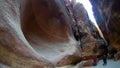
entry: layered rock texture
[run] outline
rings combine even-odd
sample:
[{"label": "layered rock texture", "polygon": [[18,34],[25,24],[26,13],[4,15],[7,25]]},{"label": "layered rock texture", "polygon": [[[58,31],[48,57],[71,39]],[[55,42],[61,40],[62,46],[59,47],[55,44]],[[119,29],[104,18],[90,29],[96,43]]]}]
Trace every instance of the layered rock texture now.
[{"label": "layered rock texture", "polygon": [[94,36],[92,36],[89,23],[90,23],[87,13],[87,12],[83,6],[82,4],[78,3],[76,3],[73,8],[73,12],[75,19],[77,23],[81,38],[80,42],[81,40],[81,43],[80,48],[81,46],[83,53],[82,51],[82,56],[88,56],[93,55],[92,51],[95,46],[96,42],[95,38],[92,37]]},{"label": "layered rock texture", "polygon": [[[92,54],[92,52],[93,48],[95,44],[94,39],[91,34],[87,22],[88,24],[88,19],[87,14],[85,10],[81,4],[76,4],[71,10],[70,8],[71,12],[71,13],[69,12],[66,6],[67,6],[64,0],[50,0],[52,1],[46,0],[1,0],[0,3],[0,67],[6,66],[6,68],[8,67],[15,68],[53,68],[57,66],[62,66],[66,65],[75,64],[81,61],[82,54],[83,56],[87,56]],[[72,26],[75,22],[79,25],[82,37],[80,42],[76,41],[73,35]],[[82,45],[82,48],[84,48],[85,53],[81,52],[81,48],[78,47]],[[76,10],[81,12],[74,12],[72,10]],[[76,15],[71,15],[72,12]],[[74,22],[73,19],[77,19]],[[77,17],[78,14],[78,19]]]},{"label": "layered rock texture", "polygon": [[66,61],[70,59],[64,59],[64,57],[68,57],[75,54],[78,56],[79,54],[80,53],[76,54],[77,52],[77,46],[76,48],[77,43],[74,38],[73,39],[72,32],[70,27],[70,23],[72,22],[70,18],[67,14],[64,2],[63,0],[59,1],[59,0],[55,1],[57,0],[48,1],[50,0],[28,0],[24,1],[20,0],[3,0],[5,1],[0,1],[0,12],[1,10],[0,17],[0,61],[1,63],[11,67],[14,68],[49,68],[54,68],[54,65],[60,65],[69,64],[75,61]]},{"label": "layered rock texture", "polygon": [[120,28],[120,22],[119,24],[120,20],[119,17],[120,19],[120,7],[119,9],[120,5],[119,6],[120,1],[118,0],[90,0],[90,1],[93,6],[93,8],[94,14],[98,24],[102,31],[106,39],[109,39],[112,43],[113,46],[116,47],[117,50],[120,50],[120,37],[119,34],[120,36],[120,31],[119,26]]}]

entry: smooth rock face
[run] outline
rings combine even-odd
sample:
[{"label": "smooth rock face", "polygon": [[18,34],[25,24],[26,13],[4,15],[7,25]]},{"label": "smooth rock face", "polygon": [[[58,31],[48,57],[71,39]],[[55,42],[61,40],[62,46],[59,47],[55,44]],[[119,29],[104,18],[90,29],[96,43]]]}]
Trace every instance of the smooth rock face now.
[{"label": "smooth rock face", "polygon": [[[48,0],[44,1],[42,0],[40,1],[41,0],[38,0],[30,2],[32,3],[32,5],[30,8],[30,5],[31,4],[27,3],[25,8],[24,6],[22,17],[22,27],[24,35],[28,38],[27,39],[33,42],[34,42],[34,40],[32,41],[33,40],[29,38],[37,37],[40,38],[44,41],[50,42],[54,43],[52,42],[68,42],[69,38],[68,40],[68,36],[70,34],[70,29],[68,25],[69,24],[67,18],[66,19],[66,14],[65,10],[67,10],[63,8],[66,7],[61,5],[63,4],[59,2],[61,1],[46,1]],[[32,9],[31,7],[33,7]],[[66,34],[68,33],[68,35]]]},{"label": "smooth rock face", "polygon": [[[76,54],[76,56],[79,56],[80,53],[79,52],[76,45],[77,45],[77,43],[73,37],[72,32],[70,26],[71,21],[69,15],[68,17],[67,11],[65,7],[64,2],[63,0],[51,0],[53,1],[45,0],[4,0],[0,1],[0,63],[4,65],[6,65],[12,68],[54,68],[54,64],[55,65],[64,61],[62,59],[66,56],[72,55]],[[65,60],[66,61],[70,59]],[[65,63],[68,64],[70,63]]]},{"label": "smooth rock face", "polygon": [[4,0],[0,1],[0,63],[10,66],[12,68],[25,68],[23,67],[28,68],[43,68],[48,67],[53,68],[53,64],[39,55],[30,45],[25,38],[21,29],[21,23],[20,19],[21,21],[20,15],[21,17],[20,6],[20,1],[14,0]]},{"label": "smooth rock face", "polygon": [[[78,42],[74,39],[71,27],[71,24],[74,22],[70,19],[72,19],[69,15],[67,8],[66,8],[64,0],[50,0],[52,1],[46,0],[4,0],[0,1],[0,61],[1,65],[8,67],[15,68],[53,68],[56,66],[62,66],[66,65],[75,64],[81,61],[81,53],[80,51]],[[79,18],[77,18],[77,22],[80,26],[81,27],[81,31],[87,35],[81,39],[82,41],[82,43],[87,42],[89,43],[84,44],[83,47],[89,49],[91,52],[92,50],[94,46],[94,38],[92,41],[92,37],[89,28],[88,28],[86,16],[84,16],[84,14]],[[85,50],[85,55],[89,55],[92,53],[86,54],[88,51],[89,50]],[[88,44],[92,44],[93,45],[88,45]],[[84,17],[82,20],[82,16]],[[82,8],[79,9],[83,10]]]},{"label": "smooth rock face", "polygon": [[111,40],[109,41],[111,41],[113,46],[117,48],[119,51],[120,49],[120,37],[119,34],[120,36],[120,31],[119,26],[120,28],[120,22],[119,24],[120,20],[119,17],[120,19],[120,7],[119,9],[120,5],[119,6],[120,1],[118,0],[90,0],[93,6],[94,15],[97,17],[95,17],[97,21],[97,22],[103,33],[105,37],[106,38]]}]

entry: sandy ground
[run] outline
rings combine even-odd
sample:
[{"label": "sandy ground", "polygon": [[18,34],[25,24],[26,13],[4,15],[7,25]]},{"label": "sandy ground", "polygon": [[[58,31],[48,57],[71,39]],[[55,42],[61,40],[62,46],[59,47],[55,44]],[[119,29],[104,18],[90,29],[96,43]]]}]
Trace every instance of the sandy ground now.
[{"label": "sandy ground", "polygon": [[97,65],[98,66],[86,67],[83,68],[120,68],[120,60],[118,61],[110,60],[106,61],[108,62],[106,66],[103,66],[103,62],[104,61],[100,60]]}]

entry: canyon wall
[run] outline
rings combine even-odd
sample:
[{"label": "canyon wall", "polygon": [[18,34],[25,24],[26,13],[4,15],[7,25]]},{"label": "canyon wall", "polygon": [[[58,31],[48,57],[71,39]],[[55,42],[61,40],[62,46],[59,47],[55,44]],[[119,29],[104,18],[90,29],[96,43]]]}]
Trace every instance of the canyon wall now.
[{"label": "canyon wall", "polygon": [[94,15],[99,26],[108,42],[111,43],[112,43],[113,46],[118,50],[120,50],[120,35],[119,37],[120,33],[120,29],[119,28],[120,26],[119,21],[120,23],[119,17],[120,19],[120,7],[119,9],[120,5],[119,6],[120,1],[118,0],[90,0],[90,1],[93,6]]},{"label": "canyon wall", "polygon": [[[81,61],[81,58],[82,56],[88,56],[92,54],[93,47],[95,46],[95,39],[92,36],[90,31],[90,28],[88,27],[88,17],[86,12],[85,10],[81,4],[78,4],[79,6],[81,6],[80,8],[75,4],[74,7],[71,7],[72,9],[70,9],[71,10],[71,13],[68,11],[67,4],[70,4],[65,2],[64,0],[51,0],[50,2],[49,0],[2,0],[2,1],[0,1],[0,68],[2,64],[3,66],[11,67],[11,68],[53,68],[57,66],[64,66],[65,65],[75,64]],[[78,42],[78,41],[75,40],[72,28],[72,25],[76,22],[77,25],[79,25],[81,33],[81,41]],[[82,52],[82,50],[81,49],[83,48],[85,52]],[[74,15],[71,15],[72,12],[73,12]],[[77,10],[78,12],[72,10]],[[79,18],[77,18],[77,15],[79,16]],[[82,48],[78,48],[81,47],[82,44]],[[73,20],[74,18],[75,20]],[[88,51],[89,53],[87,53]],[[80,14],[79,11],[80,11]]]}]

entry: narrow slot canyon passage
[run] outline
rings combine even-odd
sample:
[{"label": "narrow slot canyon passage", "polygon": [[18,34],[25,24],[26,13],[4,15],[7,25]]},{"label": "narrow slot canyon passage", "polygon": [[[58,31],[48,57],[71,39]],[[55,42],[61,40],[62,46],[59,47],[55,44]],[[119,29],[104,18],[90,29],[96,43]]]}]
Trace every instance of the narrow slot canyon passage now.
[{"label": "narrow slot canyon passage", "polygon": [[120,9],[119,0],[1,0],[0,3],[0,68],[119,68],[120,64],[120,31],[119,27],[120,25]]}]

